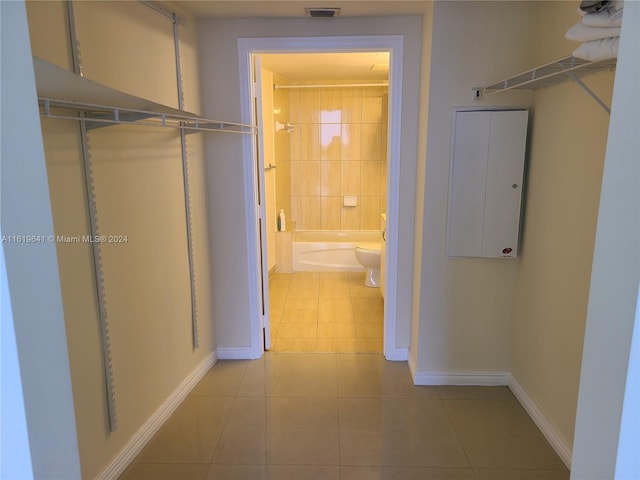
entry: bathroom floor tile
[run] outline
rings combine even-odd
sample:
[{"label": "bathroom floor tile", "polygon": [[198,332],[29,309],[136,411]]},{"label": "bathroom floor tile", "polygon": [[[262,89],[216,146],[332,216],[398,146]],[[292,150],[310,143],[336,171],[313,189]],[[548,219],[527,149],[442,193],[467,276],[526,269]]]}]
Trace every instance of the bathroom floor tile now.
[{"label": "bathroom floor tile", "polygon": [[360,351],[358,341],[356,338],[317,338],[317,352],[338,353],[355,353]]},{"label": "bathroom floor tile", "polygon": [[335,338],[356,338],[356,330],[354,322],[344,322],[340,323],[318,323],[317,335],[318,339]]},{"label": "bathroom floor tile", "polygon": [[357,331],[357,336],[360,338],[374,338],[381,339],[383,335],[383,325],[379,323],[365,323],[355,322],[355,326]]},{"label": "bathroom floor tile", "polygon": [[315,325],[318,321],[318,309],[285,309],[281,317],[281,324],[292,323],[310,323]]},{"label": "bathroom floor tile", "polygon": [[306,299],[317,299],[319,294],[318,288],[296,288],[290,287],[287,293],[287,298]]},{"label": "bathroom floor tile", "polygon": [[354,322],[354,311],[350,308],[348,309],[343,309],[321,310],[318,311],[318,323],[337,323]]},{"label": "bathroom floor tile", "polygon": [[354,297],[352,294],[352,303],[354,310],[376,310],[383,311],[384,307],[384,303],[382,298],[370,297]]},{"label": "bathroom floor tile", "polygon": [[317,335],[317,322],[309,323],[294,323],[282,322],[279,331],[279,339],[306,338],[310,338],[315,339]]},{"label": "bathroom floor tile", "polygon": [[383,324],[384,315],[383,310],[375,309],[370,309],[364,310],[358,309],[354,309],[353,313],[354,317],[354,321],[364,323],[376,323]]},{"label": "bathroom floor tile", "polygon": [[350,298],[319,298],[318,308],[321,310],[345,310],[352,309],[352,303]]},{"label": "bathroom floor tile", "polygon": [[284,306],[285,310],[288,309],[298,309],[296,310],[305,309],[318,309],[318,298],[293,298],[287,297]]},{"label": "bathroom floor tile", "polygon": [[273,344],[273,353],[309,353],[317,351],[317,340],[315,336],[314,337],[300,338],[277,338]]},{"label": "bathroom floor tile", "polygon": [[357,341],[358,343],[358,352],[363,353],[383,353],[383,340],[379,338],[368,338],[358,337]]}]

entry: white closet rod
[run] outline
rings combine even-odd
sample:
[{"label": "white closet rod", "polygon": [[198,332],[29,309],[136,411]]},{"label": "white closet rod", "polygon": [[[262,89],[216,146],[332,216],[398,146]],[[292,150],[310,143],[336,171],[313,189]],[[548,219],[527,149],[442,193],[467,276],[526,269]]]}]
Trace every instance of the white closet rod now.
[{"label": "white closet rod", "polygon": [[350,84],[320,84],[298,85],[274,85],[274,89],[290,89],[313,88],[327,88],[350,87],[386,87],[389,85],[387,81],[382,83],[372,83]]}]

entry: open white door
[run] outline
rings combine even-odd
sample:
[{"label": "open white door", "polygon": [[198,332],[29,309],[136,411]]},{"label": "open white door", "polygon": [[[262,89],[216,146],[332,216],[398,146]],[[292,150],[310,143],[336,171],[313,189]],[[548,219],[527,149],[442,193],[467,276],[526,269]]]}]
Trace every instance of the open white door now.
[{"label": "open white door", "polygon": [[255,159],[256,176],[257,180],[256,210],[258,214],[259,254],[261,274],[260,287],[261,285],[260,297],[261,309],[260,313],[264,342],[264,349],[269,350],[271,345],[269,315],[268,265],[267,254],[266,219],[265,193],[264,136],[262,104],[262,91],[261,64],[260,57],[252,54],[253,88],[253,113],[254,117],[252,123],[258,126],[256,138]]}]

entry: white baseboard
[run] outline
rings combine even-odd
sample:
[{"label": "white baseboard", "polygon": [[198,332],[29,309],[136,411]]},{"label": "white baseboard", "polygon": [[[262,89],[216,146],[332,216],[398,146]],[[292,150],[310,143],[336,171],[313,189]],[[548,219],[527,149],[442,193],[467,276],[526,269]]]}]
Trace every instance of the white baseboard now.
[{"label": "white baseboard", "polygon": [[187,376],[162,404],[136,432],[122,450],[99,476],[96,480],[115,480],[119,477],[147,443],[166,421],[206,373],[218,360],[217,350],[214,350],[191,372]]},{"label": "white baseboard", "polygon": [[384,354],[386,359],[390,361],[407,361],[409,356],[409,348],[391,348],[386,350]]},{"label": "white baseboard", "polygon": [[419,371],[415,370],[415,366],[412,366],[410,361],[410,367],[415,385],[451,385],[496,386],[504,386],[508,385],[510,376],[509,372],[500,372],[446,371]]},{"label": "white baseboard", "polygon": [[512,375],[508,384],[508,386],[514,395],[529,415],[568,469],[571,469],[572,451],[565,439],[546,416],[540,409],[526,391]]},{"label": "white baseboard", "polygon": [[218,355],[218,359],[223,360],[233,360],[252,359],[256,358],[254,350],[252,347],[218,347],[217,350]]}]

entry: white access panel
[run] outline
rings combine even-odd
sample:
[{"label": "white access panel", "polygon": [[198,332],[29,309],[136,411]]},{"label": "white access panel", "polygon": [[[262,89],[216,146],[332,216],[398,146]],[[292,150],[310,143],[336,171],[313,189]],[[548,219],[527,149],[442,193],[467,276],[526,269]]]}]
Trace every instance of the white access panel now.
[{"label": "white access panel", "polygon": [[447,255],[471,257],[515,257],[517,253],[528,111],[522,110],[503,111],[455,111],[448,219]]}]

